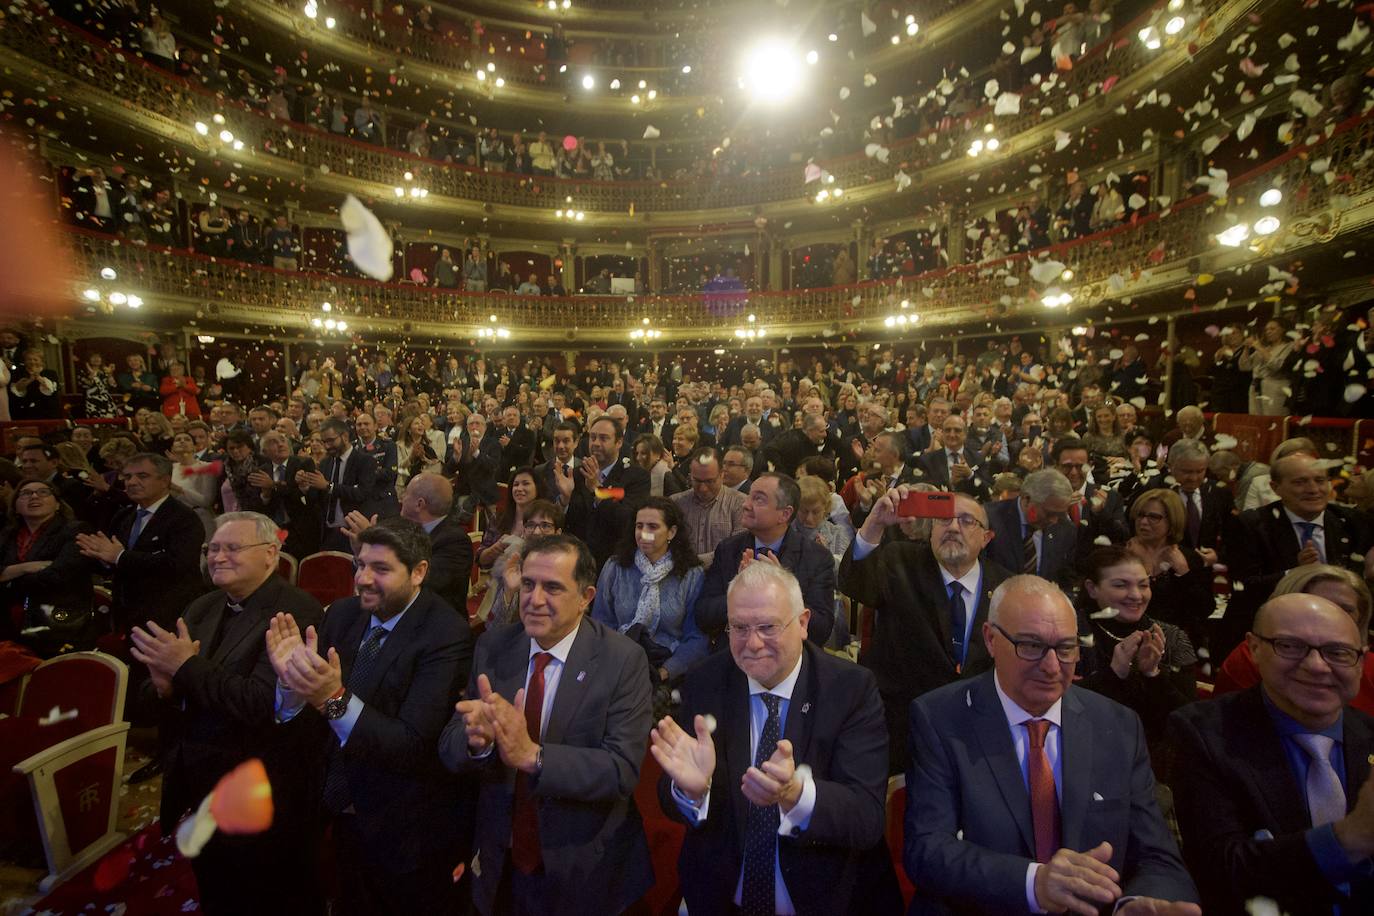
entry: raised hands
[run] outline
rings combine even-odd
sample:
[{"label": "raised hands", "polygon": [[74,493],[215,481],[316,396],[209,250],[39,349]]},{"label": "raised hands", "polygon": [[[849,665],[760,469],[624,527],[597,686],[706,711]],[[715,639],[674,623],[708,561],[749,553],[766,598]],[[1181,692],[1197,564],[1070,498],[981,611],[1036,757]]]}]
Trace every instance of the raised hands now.
[{"label": "raised hands", "polygon": [[172,694],[172,679],[186,660],[198,653],[201,644],[199,640],[192,640],[184,620],[179,618],[176,623],[176,633],[167,631],[152,621],[147,621],[147,629],[135,626],[132,630],[130,652],[133,657],[147,666],[152,683],[161,698]]},{"label": "raised hands", "polygon": [[1158,673],[1165,646],[1165,639],[1161,627],[1156,622],[1149,631],[1141,630],[1135,631],[1121,640],[1114,649],[1111,664],[1112,671],[1123,680],[1130,675],[1132,668],[1147,676],[1153,676]]},{"label": "raised hands", "polygon": [[571,469],[566,467],[561,461],[554,464],[554,480],[558,493],[560,504],[565,506],[569,504],[574,490],[575,484]]},{"label": "raised hands", "polygon": [[470,754],[479,754],[494,744],[503,762],[508,766],[531,774],[535,773],[540,748],[529,735],[524,714],[525,690],[518,689],[512,703],[493,690],[487,675],[481,674],[477,681],[479,699],[459,702],[455,709],[463,716]]},{"label": "raised hands", "polygon": [[693,724],[695,735],[689,735],[670,717],[664,717],[650,733],[650,752],[678,789],[698,805],[708,792],[717,759],[709,723],[704,715],[696,715]]},{"label": "raised hands", "polygon": [[778,805],[784,813],[790,811],[800,799],[802,790],[802,781],[797,779],[792,743],[787,739],[782,739],[769,759],[759,767],[751,767],[745,771],[741,785],[741,791],[752,804],[762,807]]}]

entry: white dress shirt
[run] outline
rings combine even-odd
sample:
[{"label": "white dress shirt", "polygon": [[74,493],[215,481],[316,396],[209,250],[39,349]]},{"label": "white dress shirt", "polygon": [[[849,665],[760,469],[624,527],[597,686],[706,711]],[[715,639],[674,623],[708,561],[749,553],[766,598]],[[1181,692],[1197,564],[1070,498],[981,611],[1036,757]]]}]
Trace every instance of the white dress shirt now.
[{"label": "white dress shirt", "polygon": [[[1029,798],[1030,789],[1028,755],[1030,747],[1029,730],[1025,723],[1033,719],[1040,718],[1051,722],[1051,727],[1046,734],[1045,750],[1053,771],[1056,787],[1057,800],[1062,805],[1061,727],[1062,699],[1058,700],[1041,716],[1035,716],[1024,710],[1004,692],[998,675],[994,675],[994,684],[1005,715]],[[1026,897],[1029,910],[1034,913],[1047,912],[1039,905],[1035,892],[1035,880],[1042,863],[1032,861],[1026,871]]]},{"label": "white dress shirt", "polygon": [[[800,657],[788,676],[770,690],[752,678],[748,678],[750,697],[750,765],[757,755],[758,744],[767,718],[767,708],[760,696],[766,692],[782,698],[779,707],[779,734],[785,736],[786,724],[792,694],[799,676],[802,662]],[[803,774],[797,774],[802,783],[801,796],[790,812],[779,810],[778,836],[796,836],[806,829],[815,806],[817,789],[814,780]],[[672,794],[681,812],[694,826],[704,823],[708,816],[711,792],[704,797],[699,806],[695,805],[673,785]],[[775,911],[778,916],[794,916],[796,911],[787,890],[775,848]],[[741,903],[743,872],[742,866],[733,899],[736,906]]]},{"label": "white dress shirt", "polygon": [[1326,564],[1328,556],[1324,528],[1324,511],[1309,521],[1298,516],[1283,506],[1298,541],[1300,550],[1304,548],[1305,542],[1302,526],[1309,523],[1316,526],[1310,540],[1316,545],[1321,562]]}]

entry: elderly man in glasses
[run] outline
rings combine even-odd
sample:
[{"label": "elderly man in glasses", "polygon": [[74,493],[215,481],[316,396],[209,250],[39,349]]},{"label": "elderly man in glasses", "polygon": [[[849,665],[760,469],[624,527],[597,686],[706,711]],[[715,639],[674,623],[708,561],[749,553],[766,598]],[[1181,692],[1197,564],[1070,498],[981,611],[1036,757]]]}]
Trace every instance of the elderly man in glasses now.
[{"label": "elderly man in glasses", "polygon": [[1196,891],[1154,798],[1155,787],[1142,726],[1135,713],[1100,695],[1071,686],[1079,652],[1075,611],[1062,591],[1040,577],[1017,574],[995,589],[981,635],[995,668],[972,681],[952,683],[921,696],[912,705],[904,863],[919,895],[912,912],[1070,912],[1090,914],[1114,906],[1116,912],[1199,916]]},{"label": "elderly man in glasses", "polygon": [[1276,596],[1261,607],[1246,638],[1262,680],[1259,686],[1179,709],[1170,720],[1172,742],[1178,751],[1175,784],[1179,821],[1190,866],[1199,879],[1208,914],[1243,913],[1246,900],[1259,895],[1274,900],[1282,911],[1297,913],[1374,913],[1374,719],[1349,706],[1359,687],[1367,639],[1347,612],[1321,596],[1298,593]]},{"label": "elderly man in glasses", "polygon": [[890,736],[889,773],[904,772],[908,760],[907,735],[910,702],[920,695],[958,679],[975,677],[991,667],[991,657],[979,637],[993,591],[1011,574],[981,554],[991,538],[984,509],[970,495],[954,494],[954,518],[933,519],[929,542],[896,537],[892,529],[915,520],[901,514],[898,507],[912,489],[903,484],[877,499],[843,560],[839,571],[840,591],[875,611],[873,639],[859,661],[876,675]]},{"label": "elderly man in glasses", "polygon": [[679,871],[685,902],[692,913],[790,914],[795,913],[900,912],[901,901],[883,840],[887,739],[873,676],[864,669],[830,655],[806,640],[809,617],[796,576],[776,564],[751,562],[734,577],[727,592],[727,633],[730,653],[716,653],[689,674],[682,687],[679,719],[663,718],[651,734],[651,752],[664,771],[658,790],[664,812],[689,826],[680,854]]}]

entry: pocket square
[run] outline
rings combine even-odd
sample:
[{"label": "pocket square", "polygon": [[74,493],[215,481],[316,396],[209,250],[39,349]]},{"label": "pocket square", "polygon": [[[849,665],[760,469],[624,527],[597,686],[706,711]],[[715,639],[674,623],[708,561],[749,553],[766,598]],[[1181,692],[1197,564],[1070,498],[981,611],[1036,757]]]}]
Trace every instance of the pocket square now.
[{"label": "pocket square", "polygon": [[1257,840],[1270,840],[1274,839],[1273,834],[1267,829],[1261,829],[1255,833],[1253,838]]},{"label": "pocket square", "polygon": [[1098,792],[1094,792],[1092,796],[1093,800],[1099,802],[1104,800],[1102,795]]}]

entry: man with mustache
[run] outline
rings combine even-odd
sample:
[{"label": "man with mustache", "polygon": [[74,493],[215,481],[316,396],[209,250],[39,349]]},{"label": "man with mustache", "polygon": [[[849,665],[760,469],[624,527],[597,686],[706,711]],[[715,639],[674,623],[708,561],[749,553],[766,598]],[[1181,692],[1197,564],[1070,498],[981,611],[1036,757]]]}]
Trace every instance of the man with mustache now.
[{"label": "man with mustache", "polygon": [[930,690],[959,679],[976,676],[991,667],[991,659],[978,635],[993,591],[1010,573],[979,555],[992,537],[983,508],[970,496],[955,493],[954,519],[934,519],[929,542],[883,537],[888,528],[906,521],[897,514],[897,505],[911,489],[903,484],[877,499],[844,558],[839,571],[839,590],[876,611],[873,638],[859,661],[876,675],[890,733],[889,772],[902,773],[907,763],[908,710],[913,699]]}]

